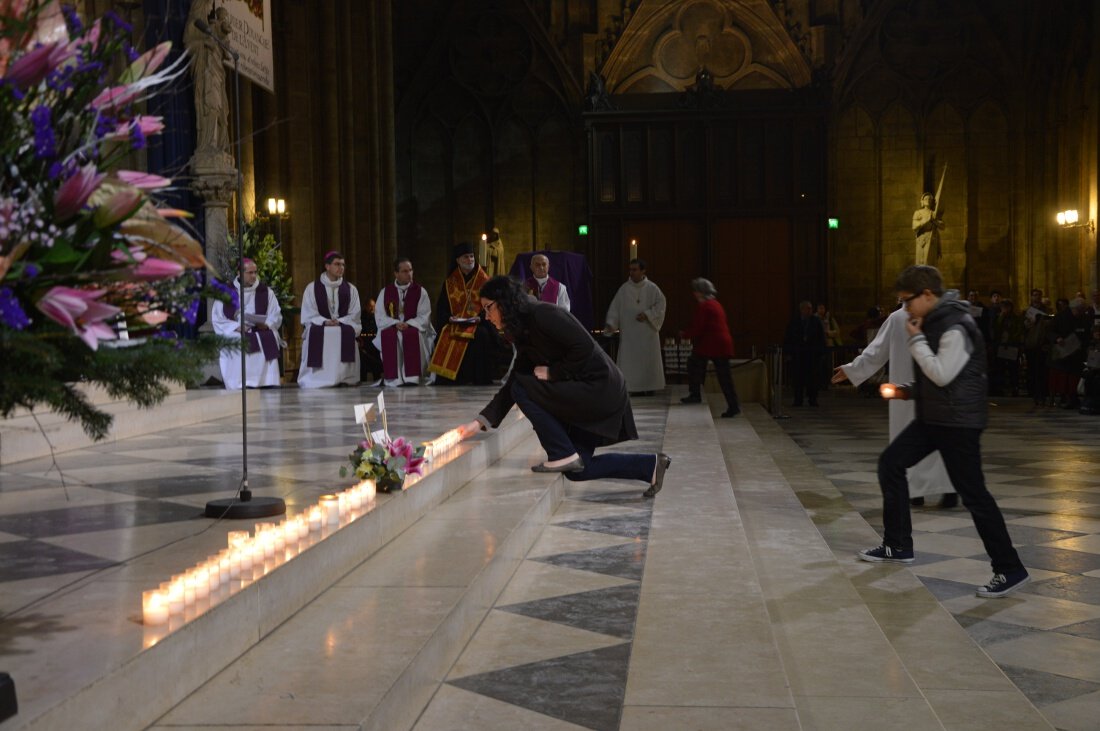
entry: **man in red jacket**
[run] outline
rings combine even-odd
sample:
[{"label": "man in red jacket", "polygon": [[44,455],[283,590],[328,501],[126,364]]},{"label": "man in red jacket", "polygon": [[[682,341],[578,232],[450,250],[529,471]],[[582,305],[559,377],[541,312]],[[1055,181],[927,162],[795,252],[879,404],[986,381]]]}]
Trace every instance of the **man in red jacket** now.
[{"label": "man in red jacket", "polygon": [[740,413],[739,401],[730,374],[730,359],[733,354],[733,345],[723,307],[716,300],[716,287],[706,278],[695,278],[691,284],[693,294],[699,304],[689,329],[681,333],[681,337],[690,337],[693,342],[693,351],[688,360],[689,395],[680,400],[684,404],[701,403],[701,387],[705,377],[708,360],[714,364],[718,381],[727,402],[727,410],[720,415],[724,418],[731,418]]}]

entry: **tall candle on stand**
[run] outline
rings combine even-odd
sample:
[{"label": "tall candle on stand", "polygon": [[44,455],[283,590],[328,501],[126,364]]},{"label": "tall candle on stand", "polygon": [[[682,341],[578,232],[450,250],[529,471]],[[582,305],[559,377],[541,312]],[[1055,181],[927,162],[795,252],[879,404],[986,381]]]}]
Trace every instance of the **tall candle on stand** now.
[{"label": "tall candle on stand", "polygon": [[477,256],[477,263],[482,266],[485,266],[487,262],[487,234],[483,233],[478,245]]},{"label": "tall candle on stand", "polygon": [[629,247],[629,257],[628,262],[638,258],[638,248],[636,239],[631,239]]}]

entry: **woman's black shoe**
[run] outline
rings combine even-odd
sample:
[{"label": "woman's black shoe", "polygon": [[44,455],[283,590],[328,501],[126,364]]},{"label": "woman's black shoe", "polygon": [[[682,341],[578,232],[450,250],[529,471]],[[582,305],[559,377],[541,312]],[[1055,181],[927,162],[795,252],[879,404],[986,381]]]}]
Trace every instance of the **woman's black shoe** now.
[{"label": "woman's black shoe", "polygon": [[662,489],[664,476],[671,463],[671,458],[666,454],[660,452],[657,456],[655,482],[643,493],[643,497],[652,498]]},{"label": "woman's black shoe", "polygon": [[538,473],[548,473],[569,472],[582,471],[584,468],[583,460],[579,457],[568,463],[554,467],[550,467],[543,463],[538,464],[531,467],[531,471]]},{"label": "woman's black shoe", "polygon": [[958,497],[957,493],[946,493],[941,496],[941,498],[937,506],[942,509],[948,509],[957,507],[958,503]]}]

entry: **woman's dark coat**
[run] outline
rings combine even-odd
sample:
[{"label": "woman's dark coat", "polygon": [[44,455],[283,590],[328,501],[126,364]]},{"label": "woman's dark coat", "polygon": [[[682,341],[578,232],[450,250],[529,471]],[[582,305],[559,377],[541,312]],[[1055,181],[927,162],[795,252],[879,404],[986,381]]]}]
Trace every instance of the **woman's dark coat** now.
[{"label": "woman's dark coat", "polygon": [[[595,435],[600,446],[638,438],[623,376],[616,365],[597,344],[587,330],[570,313],[554,304],[538,302],[532,303],[530,312],[522,316],[527,331],[515,339],[516,358],[508,379],[481,414],[493,428],[498,426],[514,403],[511,391],[513,382],[518,382],[535,402],[565,425],[575,427]],[[549,380],[540,382],[533,374],[535,366],[548,366]]]}]

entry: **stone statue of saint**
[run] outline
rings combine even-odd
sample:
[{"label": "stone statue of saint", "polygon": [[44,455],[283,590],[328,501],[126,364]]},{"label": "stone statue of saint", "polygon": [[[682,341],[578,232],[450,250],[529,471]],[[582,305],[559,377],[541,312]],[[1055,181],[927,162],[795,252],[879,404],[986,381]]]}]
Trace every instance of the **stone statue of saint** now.
[{"label": "stone statue of saint", "polygon": [[223,52],[215,40],[195,27],[195,20],[207,21],[215,35],[225,41],[232,30],[228,11],[223,7],[213,10],[213,0],[195,0],[190,11],[184,35],[185,47],[191,56],[197,129],[197,140],[196,151],[213,151],[229,154],[228,101]]},{"label": "stone statue of saint", "polygon": [[482,265],[490,277],[498,275],[505,275],[508,273],[506,269],[504,260],[505,254],[504,245],[501,239],[499,229],[494,227],[488,235],[485,261]]},{"label": "stone statue of saint", "polygon": [[943,219],[936,216],[935,199],[931,193],[925,193],[921,199],[921,207],[913,213],[912,226],[916,237],[915,256],[915,264],[920,265],[935,264],[941,255],[939,230],[944,227]]}]

